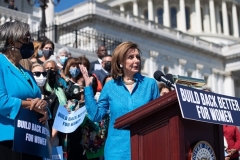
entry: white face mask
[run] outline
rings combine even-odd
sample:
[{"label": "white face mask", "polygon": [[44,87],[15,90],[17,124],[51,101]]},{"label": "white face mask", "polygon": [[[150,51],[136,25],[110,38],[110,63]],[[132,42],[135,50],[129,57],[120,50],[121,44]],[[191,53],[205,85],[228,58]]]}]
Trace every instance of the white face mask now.
[{"label": "white face mask", "polygon": [[37,85],[41,87],[44,86],[47,78],[45,77],[41,74],[39,77],[35,76],[34,77],[37,83]]}]

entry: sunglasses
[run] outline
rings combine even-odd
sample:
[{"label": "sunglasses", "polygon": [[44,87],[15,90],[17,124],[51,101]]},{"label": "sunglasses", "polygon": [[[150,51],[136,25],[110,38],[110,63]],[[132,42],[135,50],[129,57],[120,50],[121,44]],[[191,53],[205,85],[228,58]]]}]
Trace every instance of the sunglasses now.
[{"label": "sunglasses", "polygon": [[40,77],[41,73],[42,74],[44,78],[45,77],[47,76],[47,72],[33,72],[33,73],[36,77]]}]

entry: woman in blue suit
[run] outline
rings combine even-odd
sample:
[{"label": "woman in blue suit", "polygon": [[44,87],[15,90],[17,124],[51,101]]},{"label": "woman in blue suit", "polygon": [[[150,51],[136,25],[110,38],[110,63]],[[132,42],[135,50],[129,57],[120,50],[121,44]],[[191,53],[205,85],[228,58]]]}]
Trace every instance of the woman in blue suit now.
[{"label": "woman in blue suit", "polygon": [[23,154],[12,151],[12,147],[14,135],[14,120],[18,113],[20,108],[24,108],[32,110],[38,112],[44,116],[38,120],[43,123],[48,119],[47,112],[47,105],[46,101],[40,99],[41,97],[41,93],[31,73],[23,68],[19,63],[20,60],[30,58],[32,55],[34,50],[29,31],[29,25],[25,23],[17,21],[11,21],[4,24],[0,26],[0,39],[5,41],[4,46],[1,51],[0,58],[0,124],[0,160],[37,160],[42,158],[26,154]]},{"label": "woman in blue suit", "polygon": [[151,78],[144,77],[139,73],[141,66],[140,51],[135,43],[129,42],[123,42],[114,50],[112,58],[112,70],[111,72],[113,79],[109,81],[104,86],[101,92],[98,102],[95,101],[92,89],[90,86],[91,82],[91,78],[89,78],[86,68],[80,65],[81,71],[85,80],[85,84],[86,86],[84,91],[85,103],[88,113],[89,117],[94,121],[100,121],[104,116],[110,109],[110,119],[108,133],[104,151],[104,156],[105,160],[131,160],[130,141],[130,131],[128,130],[114,129],[114,123],[117,118],[159,97],[159,92],[157,84],[155,80]]}]

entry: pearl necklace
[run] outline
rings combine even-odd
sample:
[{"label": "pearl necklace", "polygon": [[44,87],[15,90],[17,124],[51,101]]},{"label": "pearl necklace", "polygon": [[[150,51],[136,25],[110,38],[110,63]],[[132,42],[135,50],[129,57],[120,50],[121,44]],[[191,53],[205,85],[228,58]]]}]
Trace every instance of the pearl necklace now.
[{"label": "pearl necklace", "polygon": [[132,82],[127,82],[123,80],[124,84],[127,85],[131,85],[135,83],[134,79]]}]

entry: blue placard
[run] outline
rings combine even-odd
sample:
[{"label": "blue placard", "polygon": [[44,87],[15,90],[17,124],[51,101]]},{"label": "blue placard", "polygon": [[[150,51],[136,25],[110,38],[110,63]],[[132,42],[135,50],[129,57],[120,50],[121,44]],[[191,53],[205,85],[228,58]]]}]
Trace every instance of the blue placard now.
[{"label": "blue placard", "polygon": [[180,107],[183,119],[184,118],[194,120],[211,123],[218,124],[222,124],[240,126],[240,110],[239,103],[240,105],[240,100],[239,98],[222,95],[211,92],[207,92],[205,91],[192,88],[177,84],[176,85],[176,90]]},{"label": "blue placard", "polygon": [[52,150],[52,159],[43,158],[43,160],[63,160],[63,151],[62,146],[56,146],[58,147],[53,147]]},{"label": "blue placard", "polygon": [[51,148],[50,139],[50,135],[48,126],[43,124],[39,122],[39,118],[43,117],[42,116],[41,114],[37,113],[34,111],[29,111],[31,110],[21,108],[16,118],[15,119],[14,125],[15,129],[14,135],[13,150],[19,152],[30,154],[42,157],[50,158],[52,153],[51,152],[52,146]]}]

